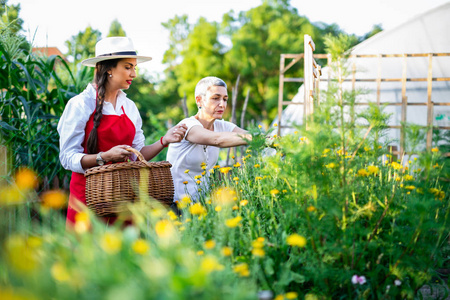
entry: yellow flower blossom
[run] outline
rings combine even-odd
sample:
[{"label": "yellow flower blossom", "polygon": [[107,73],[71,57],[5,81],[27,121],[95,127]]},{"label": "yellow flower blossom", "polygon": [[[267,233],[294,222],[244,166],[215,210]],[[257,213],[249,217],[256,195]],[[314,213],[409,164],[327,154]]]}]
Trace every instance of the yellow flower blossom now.
[{"label": "yellow flower blossom", "polygon": [[176,231],[175,227],[174,226],[169,220],[164,219],[159,221],[155,224],[155,231],[159,238],[170,238],[174,236]]},{"label": "yellow flower blossom", "polygon": [[183,184],[187,185],[188,183],[188,181],[183,181]]},{"label": "yellow flower blossom", "polygon": [[405,175],[404,178],[405,181],[413,181],[414,179],[414,177],[410,175]]},{"label": "yellow flower blossom", "polygon": [[261,248],[256,248],[252,249],[252,255],[258,257],[264,257],[265,255],[265,251]]},{"label": "yellow flower blossom", "polygon": [[372,149],[369,147],[365,146],[364,149],[367,153],[369,151]]},{"label": "yellow flower blossom", "polygon": [[286,241],[288,245],[297,247],[301,247],[301,248],[305,247],[307,242],[306,238],[302,236],[295,233],[287,237]]},{"label": "yellow flower blossom", "polygon": [[246,206],[248,204],[248,200],[241,200],[240,202],[240,206]]},{"label": "yellow flower blossom", "polygon": [[430,150],[433,152],[438,152],[439,150],[439,148],[437,147],[433,148]]},{"label": "yellow flower blossom", "polygon": [[188,170],[187,168],[184,172],[185,174],[186,172],[186,174],[190,172],[189,168]]},{"label": "yellow flower blossom", "polygon": [[240,208],[236,205],[235,204],[232,208],[232,210],[237,210]]},{"label": "yellow flower blossom", "polygon": [[13,204],[22,203],[25,199],[25,194],[15,185],[11,185],[3,188],[0,188],[0,203]]},{"label": "yellow flower blossom", "polygon": [[372,174],[377,174],[379,172],[379,168],[376,166],[371,165],[367,167],[369,173]]},{"label": "yellow flower blossom", "polygon": [[256,176],[255,179],[255,181],[262,180],[263,178],[259,176]]},{"label": "yellow flower blossom", "polygon": [[202,175],[198,175],[194,176],[194,179],[197,180],[202,178]]},{"label": "yellow flower blossom", "polygon": [[263,127],[260,125],[258,125],[258,128],[261,129]]},{"label": "yellow flower blossom", "polygon": [[327,168],[330,168],[331,169],[336,167],[336,164],[332,162],[333,163],[330,163],[324,166]]},{"label": "yellow flower blossom", "polygon": [[242,218],[241,216],[237,216],[234,218],[228,219],[225,221],[225,225],[230,228],[234,228],[235,227],[240,226],[240,221],[241,223]]},{"label": "yellow flower blossom", "polygon": [[274,198],[279,192],[279,190],[275,189],[272,189],[270,192],[270,193]]},{"label": "yellow flower blossom", "polygon": [[169,210],[167,213],[167,214],[171,220],[177,220],[178,218],[178,216],[173,212],[175,211]]},{"label": "yellow flower blossom", "polygon": [[206,210],[202,205],[201,203],[196,203],[189,207],[190,214],[197,215],[201,216],[206,215],[207,211]]},{"label": "yellow flower blossom", "polygon": [[232,205],[237,198],[236,197],[237,193],[234,189],[227,187],[224,187],[214,190],[211,197],[214,204],[215,205],[225,206]]},{"label": "yellow flower blossom", "polygon": [[226,246],[222,248],[221,251],[222,255],[227,257],[232,255],[232,249],[233,248],[229,247]]},{"label": "yellow flower blossom", "polygon": [[281,295],[277,295],[274,299],[275,300],[284,300],[285,299],[283,294],[279,294]]},{"label": "yellow flower blossom", "polygon": [[29,273],[35,270],[38,266],[40,258],[39,251],[41,247],[41,242],[40,238],[36,237],[28,237],[20,235],[9,235],[5,243],[5,257],[9,264],[17,271],[24,274]]},{"label": "yellow flower blossom", "polygon": [[311,207],[310,205],[307,209],[308,212],[310,212],[316,211],[316,208],[315,207],[311,205]]},{"label": "yellow flower blossom", "polygon": [[247,263],[242,263],[238,264],[233,267],[233,271],[239,275],[241,277],[248,277],[250,274],[249,269]]},{"label": "yellow flower blossom", "polygon": [[289,292],[285,294],[286,299],[296,299],[298,296],[299,295],[295,292]]},{"label": "yellow flower blossom", "polygon": [[204,255],[204,251],[203,250],[199,250],[198,252],[197,250],[197,255],[200,256]]},{"label": "yellow flower blossom", "polygon": [[403,166],[400,164],[396,162],[392,162],[391,164],[391,168],[392,167],[397,170],[399,169],[403,169]]},{"label": "yellow flower blossom", "polygon": [[256,168],[260,168],[260,164],[255,164],[254,167]]},{"label": "yellow flower blossom", "polygon": [[220,167],[220,172],[224,174],[227,174],[231,169],[231,167],[222,167],[221,169]]},{"label": "yellow flower blossom", "polygon": [[403,187],[406,189],[409,190],[414,190],[416,187],[412,185],[408,185]]},{"label": "yellow flower blossom", "polygon": [[53,264],[51,268],[51,274],[54,279],[61,282],[66,282],[70,280],[72,278],[71,277],[65,266],[61,263],[59,262],[57,262]]},{"label": "yellow flower blossom", "polygon": [[216,212],[218,212],[222,211],[222,207],[220,206],[216,206],[215,209]]},{"label": "yellow flower blossom", "polygon": [[273,126],[276,127],[279,125],[276,123],[274,123]]},{"label": "yellow flower blossom", "polygon": [[143,255],[149,252],[150,246],[146,240],[142,239],[138,239],[132,243],[132,250],[136,253],[142,255]]},{"label": "yellow flower blossom", "polygon": [[113,254],[117,253],[121,250],[122,246],[122,241],[119,234],[117,233],[108,233],[110,232],[106,233],[102,236],[100,244],[102,249],[107,253],[109,254]]},{"label": "yellow flower blossom", "polygon": [[233,181],[239,181],[239,177],[235,177],[234,176]]},{"label": "yellow flower blossom", "polygon": [[367,176],[370,174],[364,169],[359,169],[357,174],[359,175],[357,176]]},{"label": "yellow flower blossom", "polygon": [[203,258],[200,264],[200,269],[209,274],[210,273],[214,271],[220,271],[224,269],[224,266],[220,264],[218,260],[215,256],[209,255]]},{"label": "yellow flower blossom", "polygon": [[214,240],[207,240],[209,241],[205,241],[204,246],[205,249],[212,249],[214,248],[216,244]]},{"label": "yellow flower blossom", "polygon": [[236,162],[233,166],[237,168],[241,166],[242,165],[238,162]]},{"label": "yellow flower blossom", "polygon": [[181,209],[182,209],[188,206],[191,202],[191,198],[187,195],[183,195],[181,199],[177,203],[178,207]]},{"label": "yellow flower blossom", "polygon": [[37,175],[33,170],[26,168],[20,168],[15,175],[15,182],[18,188],[22,190],[35,189],[38,185],[38,179]]},{"label": "yellow flower blossom", "polygon": [[67,202],[67,196],[63,191],[59,190],[52,190],[44,192],[41,196],[41,203],[43,207],[48,208],[55,209],[59,209],[65,207]]}]

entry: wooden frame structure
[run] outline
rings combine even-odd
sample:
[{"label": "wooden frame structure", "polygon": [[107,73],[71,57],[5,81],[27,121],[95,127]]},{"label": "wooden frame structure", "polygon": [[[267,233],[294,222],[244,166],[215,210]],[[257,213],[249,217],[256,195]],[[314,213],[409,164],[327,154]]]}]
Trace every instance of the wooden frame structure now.
[{"label": "wooden frame structure", "polygon": [[[401,122],[406,122],[407,112],[407,106],[427,106],[427,125],[423,128],[428,128],[426,142],[426,148],[430,151],[432,144],[432,129],[450,130],[450,126],[433,126],[433,110],[434,106],[450,106],[450,102],[432,102],[432,83],[442,81],[450,81],[450,77],[432,77],[432,57],[450,57],[450,53],[425,53],[423,54],[392,54],[350,55],[349,58],[371,58],[378,59],[378,74],[376,78],[360,79],[356,78],[356,68],[354,63],[352,70],[352,76],[343,81],[351,81],[353,91],[357,82],[376,82],[377,87],[376,92],[376,102],[378,105],[383,104],[389,106],[401,106]],[[327,64],[330,65],[331,59],[331,55],[327,54],[313,54],[314,44],[306,34],[305,36],[305,53],[301,54],[281,54],[280,59],[279,91],[278,104],[278,135],[281,135],[281,128],[291,128],[291,126],[283,125],[282,115],[283,107],[289,105],[304,105],[304,122],[307,126],[308,119],[307,116],[313,112],[315,103],[318,103],[318,87],[321,73],[320,68],[317,64],[314,59],[327,59]],[[411,78],[407,77],[407,57],[424,57],[428,58],[428,69],[427,76],[420,78]],[[384,58],[398,58],[402,59],[402,78],[381,78],[381,60]],[[401,94],[402,102],[381,102],[381,82],[402,82],[402,87]],[[303,82],[305,87],[305,102],[297,102],[287,101],[283,99],[284,84],[288,82]],[[426,101],[420,102],[408,102],[406,94],[406,82],[427,82],[427,97]],[[285,77],[286,72],[302,58],[304,61],[304,78]],[[396,129],[400,129],[400,149],[394,154],[403,154],[405,149],[405,128],[401,125],[391,125],[387,128]],[[355,105],[369,105],[369,102],[356,102]],[[332,78],[328,77],[326,81],[330,82]],[[286,60],[291,60],[286,66]],[[318,69],[318,72],[312,71]],[[313,95],[317,95],[316,99]]]}]

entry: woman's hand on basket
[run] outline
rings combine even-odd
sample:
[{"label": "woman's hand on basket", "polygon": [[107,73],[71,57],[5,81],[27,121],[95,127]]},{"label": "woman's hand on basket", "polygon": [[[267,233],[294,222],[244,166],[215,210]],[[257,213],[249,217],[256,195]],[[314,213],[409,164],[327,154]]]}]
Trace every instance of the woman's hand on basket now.
[{"label": "woman's hand on basket", "polygon": [[179,142],[184,138],[187,128],[188,127],[184,124],[180,124],[173,127],[167,131],[163,138],[163,143],[166,145],[170,143],[175,143]]},{"label": "woman's hand on basket", "polygon": [[101,155],[104,160],[108,162],[119,162],[128,161],[132,154],[132,152],[125,150],[131,146],[126,145],[118,145],[105,152]]}]

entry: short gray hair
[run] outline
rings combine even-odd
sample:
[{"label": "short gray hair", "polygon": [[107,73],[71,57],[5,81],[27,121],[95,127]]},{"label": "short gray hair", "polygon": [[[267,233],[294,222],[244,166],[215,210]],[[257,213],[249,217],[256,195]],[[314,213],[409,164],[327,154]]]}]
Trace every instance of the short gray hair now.
[{"label": "short gray hair", "polygon": [[225,82],[221,79],[217,77],[212,76],[208,76],[200,80],[197,84],[195,90],[195,97],[199,96],[205,96],[210,87],[215,86],[222,86],[226,88],[227,88],[227,86]]}]

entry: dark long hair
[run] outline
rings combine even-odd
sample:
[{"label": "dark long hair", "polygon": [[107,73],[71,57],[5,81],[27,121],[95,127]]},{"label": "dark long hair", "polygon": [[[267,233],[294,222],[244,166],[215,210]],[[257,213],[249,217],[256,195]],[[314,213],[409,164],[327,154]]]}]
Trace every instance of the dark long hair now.
[{"label": "dark long hair", "polygon": [[94,79],[94,83],[96,86],[97,91],[96,100],[96,110],[93,120],[94,124],[92,129],[87,140],[87,150],[88,154],[93,154],[98,153],[98,137],[97,128],[99,127],[102,116],[103,102],[104,104],[106,90],[106,86],[109,74],[108,75],[108,71],[116,67],[120,59],[112,59],[99,62],[96,65]]}]

